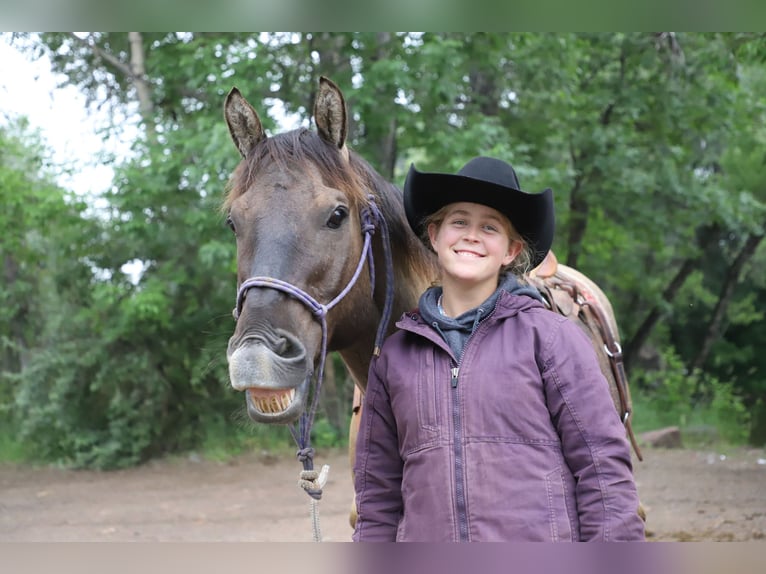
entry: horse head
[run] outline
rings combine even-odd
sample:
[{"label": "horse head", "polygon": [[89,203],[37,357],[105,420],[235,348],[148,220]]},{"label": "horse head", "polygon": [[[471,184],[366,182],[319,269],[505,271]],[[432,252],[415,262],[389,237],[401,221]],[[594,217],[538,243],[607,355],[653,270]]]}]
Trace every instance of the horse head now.
[{"label": "horse head", "polygon": [[[313,385],[321,381],[321,366],[328,351],[340,350],[354,378],[363,388],[386,290],[386,273],[373,271],[372,252],[378,268],[384,254],[380,237],[370,238],[385,220],[379,207],[401,211],[400,201],[380,191],[389,185],[345,145],[348,131],[346,103],[340,89],[328,79],[321,78],[313,113],[317,130],[299,129],[268,137],[256,112],[235,87],[226,98],[224,114],[233,140],[243,159],[232,176],[224,205],[228,223],[236,235],[238,292],[235,311],[237,322],[227,350],[231,386],[246,393],[247,410],[252,421],[266,423],[290,423],[305,411],[309,397],[318,395]],[[402,214],[396,213],[394,225],[404,230]],[[396,312],[402,311],[402,303],[396,304]]]}]

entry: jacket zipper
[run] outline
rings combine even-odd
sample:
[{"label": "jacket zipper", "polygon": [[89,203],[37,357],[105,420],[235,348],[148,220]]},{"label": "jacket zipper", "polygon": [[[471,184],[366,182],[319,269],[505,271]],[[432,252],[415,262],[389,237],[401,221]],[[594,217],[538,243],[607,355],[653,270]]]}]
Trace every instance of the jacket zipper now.
[{"label": "jacket zipper", "polygon": [[456,481],[456,506],[459,535],[459,541],[464,542],[469,540],[468,533],[467,513],[465,496],[464,477],[463,447],[461,438],[462,430],[458,392],[458,386],[459,366],[452,366],[451,372],[452,404],[453,426],[454,450],[454,465]]},{"label": "jacket zipper", "polygon": [[[460,542],[469,542],[469,534],[465,490],[465,473],[464,450],[462,442],[462,419],[460,414],[458,380],[461,364],[467,348],[481,326],[480,324],[469,336],[465,343],[458,364],[452,362],[451,374],[453,428],[454,451],[455,461],[454,466],[456,481],[456,507]],[[497,307],[497,301],[489,313],[482,321],[485,321],[494,314]]]}]

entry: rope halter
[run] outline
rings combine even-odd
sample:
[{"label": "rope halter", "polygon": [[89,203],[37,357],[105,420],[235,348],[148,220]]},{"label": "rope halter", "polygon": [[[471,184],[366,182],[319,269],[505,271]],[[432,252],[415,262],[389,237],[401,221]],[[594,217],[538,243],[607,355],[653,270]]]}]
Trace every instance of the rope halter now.
[{"label": "rope halter", "polygon": [[360,210],[361,230],[364,236],[364,242],[356,269],[348,283],[338,295],[328,303],[322,304],[304,290],[285,281],[267,276],[257,276],[246,279],[239,287],[233,312],[234,319],[238,320],[242,310],[247,291],[256,287],[276,289],[296,299],[308,307],[321,326],[321,348],[315,388],[309,410],[301,414],[297,431],[293,424],[289,425],[290,431],[298,447],[297,458],[304,464],[300,484],[313,499],[317,500],[321,499],[323,482],[314,470],[313,464],[314,450],[310,445],[310,433],[317,408],[327,354],[328,337],[327,332],[327,314],[334,307],[351,291],[367,262],[369,268],[371,287],[374,295],[375,281],[375,274],[371,239],[377,226],[381,229],[386,271],[386,290],[384,306],[376,334],[374,353],[378,355],[391,316],[393,301],[393,263],[390,246],[390,240],[386,222],[375,202],[374,197],[370,195],[366,206]]}]

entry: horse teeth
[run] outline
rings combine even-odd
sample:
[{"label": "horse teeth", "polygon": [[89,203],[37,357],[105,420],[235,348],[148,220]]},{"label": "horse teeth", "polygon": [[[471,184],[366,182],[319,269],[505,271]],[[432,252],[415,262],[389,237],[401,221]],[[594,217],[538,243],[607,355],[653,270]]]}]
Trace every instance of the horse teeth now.
[{"label": "horse teeth", "polygon": [[276,393],[264,398],[262,397],[253,397],[253,403],[257,410],[266,414],[277,414],[285,411],[292,403],[296,394],[295,389],[291,389],[282,393]]}]

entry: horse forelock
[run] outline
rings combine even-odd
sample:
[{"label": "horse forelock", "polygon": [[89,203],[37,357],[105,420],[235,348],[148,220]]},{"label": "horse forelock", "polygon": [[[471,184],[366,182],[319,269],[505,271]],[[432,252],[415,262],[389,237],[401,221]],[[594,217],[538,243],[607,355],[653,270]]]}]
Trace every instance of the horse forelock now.
[{"label": "horse forelock", "polygon": [[338,149],[321,139],[319,135],[305,128],[301,128],[264,139],[257,144],[235,169],[229,181],[222,209],[227,212],[233,201],[247,192],[255,182],[258,175],[267,165],[275,165],[281,170],[297,172],[310,165],[317,169],[324,185],[343,191],[347,196],[351,205],[355,207],[366,204],[365,183],[366,175],[357,173],[353,167],[356,162],[349,162]]}]

